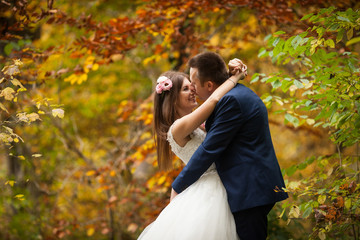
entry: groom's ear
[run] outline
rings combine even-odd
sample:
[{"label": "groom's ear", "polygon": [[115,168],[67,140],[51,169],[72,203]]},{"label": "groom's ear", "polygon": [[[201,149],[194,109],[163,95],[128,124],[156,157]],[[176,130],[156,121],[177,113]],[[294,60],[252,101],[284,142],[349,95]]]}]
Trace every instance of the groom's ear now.
[{"label": "groom's ear", "polygon": [[207,81],[205,84],[206,87],[209,92],[211,92],[215,90],[215,84],[211,81]]}]

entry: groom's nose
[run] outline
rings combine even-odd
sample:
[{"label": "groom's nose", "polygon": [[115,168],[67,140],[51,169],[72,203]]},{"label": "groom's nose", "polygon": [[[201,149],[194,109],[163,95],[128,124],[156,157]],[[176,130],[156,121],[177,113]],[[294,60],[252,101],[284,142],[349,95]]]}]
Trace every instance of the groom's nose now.
[{"label": "groom's nose", "polygon": [[195,94],[196,94],[196,88],[194,83],[192,82],[190,86],[191,86],[191,92]]},{"label": "groom's nose", "polygon": [[196,94],[196,89],[194,84],[191,84],[191,88],[190,89],[193,94]]}]

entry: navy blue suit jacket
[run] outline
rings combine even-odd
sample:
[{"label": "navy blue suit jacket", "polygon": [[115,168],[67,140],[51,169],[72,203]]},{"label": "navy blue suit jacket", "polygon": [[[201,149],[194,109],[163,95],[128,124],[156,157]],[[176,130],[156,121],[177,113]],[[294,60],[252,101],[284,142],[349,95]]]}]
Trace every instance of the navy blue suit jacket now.
[{"label": "navy blue suit jacket", "polygon": [[287,193],[275,191],[275,189],[282,189],[285,185],[275,153],[272,142],[269,127],[267,110],[263,102],[253,91],[241,84],[237,84],[237,86],[230,91],[219,101],[210,117],[206,122],[207,135],[204,141],[196,151],[186,166],[172,184],[173,188],[178,194],[199,179],[202,174],[215,162],[217,170],[226,190],[231,211],[234,212],[250,208],[274,203],[285,199],[288,197]]}]

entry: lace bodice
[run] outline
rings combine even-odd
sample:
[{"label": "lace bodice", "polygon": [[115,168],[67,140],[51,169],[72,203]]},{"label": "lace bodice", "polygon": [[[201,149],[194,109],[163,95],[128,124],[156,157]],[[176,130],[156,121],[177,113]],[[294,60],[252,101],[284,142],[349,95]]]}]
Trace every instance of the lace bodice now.
[{"label": "lace bodice", "polygon": [[[167,139],[170,145],[173,152],[186,164],[187,164],[194,153],[204,140],[206,136],[206,133],[199,128],[195,129],[193,133],[190,136],[191,140],[188,141],[184,147],[179,146],[175,141],[171,132],[172,128],[173,127],[175,123],[172,124],[167,134]],[[213,163],[207,171],[207,172],[211,171],[216,170],[215,164]]]}]

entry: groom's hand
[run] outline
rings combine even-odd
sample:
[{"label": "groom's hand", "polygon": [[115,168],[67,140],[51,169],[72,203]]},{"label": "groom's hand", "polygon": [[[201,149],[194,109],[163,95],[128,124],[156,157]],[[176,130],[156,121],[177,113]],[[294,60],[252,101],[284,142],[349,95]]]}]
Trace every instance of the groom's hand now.
[{"label": "groom's hand", "polygon": [[173,188],[172,187],[170,201],[172,201],[178,194],[178,192],[177,194]]}]

